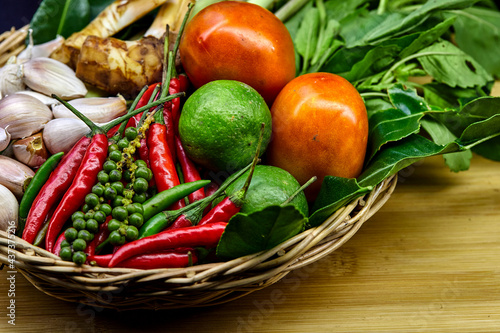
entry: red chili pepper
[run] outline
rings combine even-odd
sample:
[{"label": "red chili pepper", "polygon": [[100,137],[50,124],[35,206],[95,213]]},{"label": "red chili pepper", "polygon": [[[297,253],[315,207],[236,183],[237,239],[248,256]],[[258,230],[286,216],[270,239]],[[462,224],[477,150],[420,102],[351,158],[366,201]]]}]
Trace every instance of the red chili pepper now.
[{"label": "red chili pepper", "polygon": [[[117,264],[117,267],[141,269],[175,268],[180,268],[189,266],[198,262],[198,257],[196,251],[190,248],[186,249],[178,249],[138,255],[125,260]],[[108,267],[109,263],[113,256],[113,254],[109,254],[105,255],[96,255],[88,257],[90,263],[94,262],[101,267]]]},{"label": "red chili pepper", "polygon": [[143,238],[126,244],[120,247],[109,262],[109,267],[113,267],[127,259],[137,255],[182,247],[194,247],[203,246],[209,248],[214,248],[218,243],[228,223],[222,222],[220,223],[213,223],[202,226],[196,226],[185,228],[164,231],[158,234]]},{"label": "red chili pepper", "polygon": [[226,197],[218,204],[214,207],[199,221],[198,225],[202,225],[210,223],[219,222],[228,222],[230,218],[240,211],[241,209],[242,202],[237,201],[230,197]]},{"label": "red chili pepper", "polygon": [[64,233],[61,233],[57,239],[54,245],[54,251],[53,253],[58,256],[60,255],[61,245],[61,243],[65,240],[65,236]]},{"label": "red chili pepper", "polygon": [[92,186],[97,182],[97,175],[100,170],[107,156],[108,142],[107,138],[105,134],[95,134],[92,138],[91,142],[84,156],[80,166],[70,186],[57,207],[50,221],[46,237],[46,249],[53,252],[54,242],[57,236],[64,224],[77,209],[84,204],[86,194],[90,193]]},{"label": "red chili pepper", "polygon": [[[139,154],[140,159],[147,163],[148,168],[150,168],[149,151],[147,144],[147,140],[146,138],[142,138],[140,141]],[[145,135],[147,138],[148,134],[148,131],[146,131]]]},{"label": "red chili pepper", "polygon": [[182,91],[187,92],[187,91],[189,87],[189,80],[187,76],[188,75],[183,74],[179,74],[177,78],[178,78],[179,82],[179,91]]},{"label": "red chili pepper", "polygon": [[70,186],[75,176],[90,143],[91,139],[87,137],[82,137],[62,159],[55,170],[51,174],[49,178],[41,189],[34,201],[28,215],[22,238],[32,244],[43,224],[47,220],[52,209],[54,209],[66,191]]},{"label": "red chili pepper", "polygon": [[[178,113],[180,109],[180,98],[176,98],[164,104],[164,111],[169,111],[171,112],[172,120],[172,124],[174,123],[173,120],[177,119]],[[174,77],[170,80],[169,90],[169,94],[174,94],[184,90],[180,90],[180,81],[178,78]]]},{"label": "red chili pepper", "polygon": [[[137,104],[136,109],[140,108],[146,105],[151,101],[157,98],[152,96],[157,86],[161,84],[160,81],[149,86],[145,93],[144,93],[140,99]],[[142,116],[142,112],[130,119],[132,121],[133,118],[133,122],[134,121],[131,126],[132,126],[136,127],[140,120]]]},{"label": "red chili pepper", "polygon": [[97,247],[107,239],[109,235],[108,224],[109,220],[113,217],[109,216],[108,216],[105,222],[101,224],[100,223],[99,229],[97,233],[92,240],[87,246],[85,250],[85,252],[88,256],[95,255]]},{"label": "red chili pepper", "polygon": [[[166,138],[166,128],[163,124],[155,123],[150,126],[147,138],[147,144],[149,151],[149,158],[151,167],[157,188],[159,193],[180,184],[179,179]],[[183,200],[179,200],[176,204],[173,205],[172,209],[178,209],[184,207],[185,205]]]},{"label": "red chili pepper", "polygon": [[[193,161],[190,160],[185,151],[179,138],[175,137],[176,150],[176,154],[179,162],[181,166],[183,177],[184,175],[184,182],[190,182],[194,181],[201,180],[200,174]],[[188,197],[190,203],[191,203],[201,199],[205,198],[205,192],[204,188],[202,188],[192,193]]]},{"label": "red chili pepper", "polygon": [[176,161],[175,137],[176,130],[174,128],[174,121],[171,110],[165,110],[164,108],[163,114],[164,122],[166,129],[166,138],[169,149],[171,153],[174,164]]}]

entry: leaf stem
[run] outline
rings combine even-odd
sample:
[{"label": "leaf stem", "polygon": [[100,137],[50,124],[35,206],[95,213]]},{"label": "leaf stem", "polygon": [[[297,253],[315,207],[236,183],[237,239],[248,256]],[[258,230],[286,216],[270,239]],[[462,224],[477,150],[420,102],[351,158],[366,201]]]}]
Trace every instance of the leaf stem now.
[{"label": "leaf stem", "polygon": [[291,0],[275,12],[275,14],[280,20],[284,22],[309,2],[311,0]]},{"label": "leaf stem", "polygon": [[267,9],[269,9],[278,1],[276,0],[250,0],[246,2],[250,3],[255,4]]},{"label": "leaf stem", "polygon": [[380,0],[379,5],[377,9],[377,14],[380,15],[384,14],[387,8],[387,0]]},{"label": "leaf stem", "polygon": [[369,97],[387,97],[387,94],[378,92],[363,92],[365,93],[360,93],[360,95],[362,98]]},{"label": "leaf stem", "polygon": [[385,82],[386,79],[390,76],[392,72],[398,68],[401,65],[410,60],[421,57],[425,56],[440,55],[451,55],[460,56],[464,55],[459,53],[443,52],[421,52],[423,53],[418,53],[414,54],[402,59],[394,64],[385,74],[382,78],[380,82]]}]

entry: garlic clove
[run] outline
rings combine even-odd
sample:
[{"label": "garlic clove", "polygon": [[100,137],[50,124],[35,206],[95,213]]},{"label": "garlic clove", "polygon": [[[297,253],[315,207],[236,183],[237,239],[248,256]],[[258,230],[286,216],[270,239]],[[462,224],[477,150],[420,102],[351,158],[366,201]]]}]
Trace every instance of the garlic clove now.
[{"label": "garlic clove", "polygon": [[46,148],[42,137],[42,133],[38,133],[31,136],[17,141],[13,144],[13,148],[14,154],[17,160],[26,165],[32,168],[38,168],[46,161],[49,156],[48,152]]},{"label": "garlic clove", "polygon": [[[0,230],[4,231],[8,231],[9,227],[17,227],[18,219],[19,204],[14,194],[6,187],[0,184]],[[13,232],[9,230],[9,233],[13,233]]]},{"label": "garlic clove", "polygon": [[18,139],[30,136],[31,135],[40,131],[43,127],[52,117],[52,112],[47,106],[35,98],[27,95],[17,94],[10,95],[0,101],[0,127],[7,128],[7,126],[12,139]]},{"label": "garlic clove", "polygon": [[43,139],[46,146],[50,153],[53,154],[60,152],[68,153],[71,148],[73,147],[76,142],[90,131],[87,125],[79,119],[69,118],[59,118],[49,121],[45,126],[43,132]]},{"label": "garlic clove", "polygon": [[54,94],[65,100],[69,100],[83,97],[87,94],[87,90],[83,82],[77,78],[74,71],[66,65],[54,59],[44,57],[34,58],[24,63],[24,83],[33,90],[44,94],[51,97]]},{"label": "garlic clove", "polygon": [[8,188],[16,197],[20,200],[24,192],[25,187],[29,181],[34,175],[34,171],[27,166],[20,162],[8,157],[0,155],[0,170],[3,170],[0,174],[0,184]]},{"label": "garlic clove", "polygon": [[41,57],[49,57],[51,53],[60,47],[63,43],[65,39],[59,35],[54,39],[43,44],[33,45],[29,44],[17,57],[17,63],[23,63],[31,59]]},{"label": "garlic clove", "polygon": [[[92,97],[75,99],[68,102],[70,104],[94,122],[99,123],[108,122],[121,116],[127,112],[126,100],[120,95],[117,97]],[[52,111],[55,118],[73,118],[77,119],[77,116],[72,113],[67,107],[60,103],[52,106]]]},{"label": "garlic clove", "polygon": [[0,70],[0,98],[13,94],[17,92],[25,89],[25,84],[23,80],[23,71],[22,66],[14,63],[4,65]]},{"label": "garlic clove", "polygon": [[6,130],[8,129],[0,128],[0,151],[2,151],[6,149],[9,145],[11,138],[11,134]]},{"label": "garlic clove", "polygon": [[24,90],[16,92],[16,94],[20,94],[27,95],[34,97],[39,100],[44,104],[50,107],[55,104],[56,104],[60,103],[56,99],[40,93],[38,92],[33,91],[29,90]]}]

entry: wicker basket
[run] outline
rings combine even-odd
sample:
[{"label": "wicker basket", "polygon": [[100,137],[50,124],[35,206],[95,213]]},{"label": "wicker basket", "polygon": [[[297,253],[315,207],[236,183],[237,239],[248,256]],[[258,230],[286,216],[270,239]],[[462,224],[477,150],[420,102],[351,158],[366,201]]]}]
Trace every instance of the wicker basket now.
[{"label": "wicker basket", "polygon": [[225,262],[199,265],[180,269],[165,269],[143,270],[116,268],[102,268],[85,265],[79,266],[61,259],[48,251],[34,246],[6,232],[0,231],[0,261],[8,266],[13,263],[16,270],[20,272],[38,289],[47,294],[62,300],[121,310],[142,309],[166,309],[207,306],[228,302],[275,283],[292,271],[316,261],[336,250],[351,238],[366,220],[379,210],[392,194],[397,182],[397,176],[392,176],[381,183],[371,192],[365,196],[355,200],[338,210],[319,226],[307,230],[272,249]]},{"label": "wicker basket", "polygon": [[[378,211],[389,198],[397,184],[397,176],[393,176],[380,183],[370,194],[357,199],[338,210],[319,226],[305,231],[272,249],[226,262],[200,265],[179,269],[138,270],[134,269],[93,267],[87,265],[79,266],[63,260],[46,250],[36,247],[13,235],[0,230],[0,263],[23,274],[35,287],[45,293],[58,299],[120,310],[143,309],[166,309],[208,306],[227,302],[274,284],[292,271],[316,261],[336,250],[351,238],[366,220]],[[18,30],[13,29],[0,35],[0,68],[4,65],[10,57],[17,55],[25,48],[24,43],[28,30],[28,25]]]}]

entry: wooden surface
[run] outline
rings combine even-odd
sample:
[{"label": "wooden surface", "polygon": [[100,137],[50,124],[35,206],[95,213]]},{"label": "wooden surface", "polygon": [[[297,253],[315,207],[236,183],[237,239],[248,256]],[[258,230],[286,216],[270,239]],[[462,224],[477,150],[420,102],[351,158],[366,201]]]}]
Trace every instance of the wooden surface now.
[{"label": "wooden surface", "polygon": [[[0,273],[0,332],[30,332],[34,331],[73,332],[126,332],[130,331],[169,332],[390,332],[500,332],[500,164],[475,156],[470,170],[459,174],[451,173],[444,165],[441,157],[430,158],[401,171],[399,184],[389,202],[341,249],[320,261],[290,274],[274,285],[227,304],[208,308],[168,311],[138,311],[121,313],[60,301],[44,294],[27,282],[20,273],[15,276],[15,297],[8,296],[10,285],[5,267]],[[16,304],[16,327],[10,326],[5,312],[11,298]]]}]

